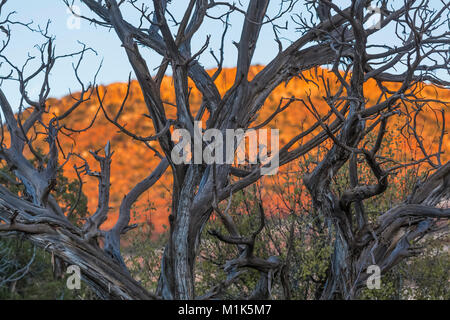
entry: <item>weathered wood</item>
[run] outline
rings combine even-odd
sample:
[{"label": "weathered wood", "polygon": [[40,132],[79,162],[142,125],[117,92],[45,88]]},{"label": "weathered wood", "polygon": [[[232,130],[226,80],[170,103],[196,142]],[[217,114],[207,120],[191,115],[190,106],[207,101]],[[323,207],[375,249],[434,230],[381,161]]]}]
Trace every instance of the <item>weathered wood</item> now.
[{"label": "weathered wood", "polygon": [[[299,101],[317,120],[311,127],[298,133],[279,150],[279,164],[284,165],[322,148],[326,141],[333,143],[330,149],[304,179],[318,214],[325,216],[336,235],[329,276],[322,293],[324,299],[357,297],[366,277],[364,270],[371,264],[378,264],[384,272],[415,251],[411,243],[432,231],[436,219],[448,218],[450,164],[441,165],[440,155],[431,155],[421,146],[424,158],[415,163],[427,162],[436,171],[414,191],[407,202],[382,213],[376,223],[369,223],[363,201],[384,193],[388,186],[389,176],[395,169],[380,164],[377,156],[386,131],[388,118],[397,116],[399,103],[425,103],[416,94],[417,82],[426,81],[449,88],[449,83],[433,75],[431,71],[448,70],[448,53],[441,49],[448,45],[448,33],[436,27],[448,13],[450,4],[443,4],[438,12],[430,13],[427,3],[408,0],[389,11],[384,10],[379,29],[366,29],[363,24],[369,17],[363,9],[371,2],[355,0],[346,8],[327,0],[314,3],[318,19],[297,21],[301,35],[285,48],[277,33],[279,19],[293,11],[297,1],[282,1],[289,9],[269,18],[267,0],[251,0],[246,8],[225,2],[189,0],[181,21],[174,26],[169,25],[168,1],[151,1],[151,13],[131,2],[111,0],[81,0],[93,15],[81,17],[99,27],[112,29],[118,37],[139,84],[154,131],[142,137],[128,130],[119,122],[128,91],[117,114],[109,118],[96,84],[83,85],[78,75],[78,68],[89,47],[69,56],[79,58],[74,74],[83,88],[78,99],[61,116],[54,116],[44,130],[50,151],[43,157],[35,150],[31,130],[48,110],[46,103],[50,91],[49,78],[55,62],[63,57],[55,56],[53,39],[41,30],[46,42],[40,49],[41,65],[30,77],[3,55],[11,37],[8,27],[12,22],[7,15],[0,25],[7,38],[0,49],[2,64],[10,66],[18,83],[21,97],[32,109],[30,116],[22,123],[21,116],[16,116],[6,96],[0,88],[1,125],[0,160],[6,163],[14,182],[24,186],[25,193],[17,196],[0,185],[0,235],[22,234],[34,243],[50,251],[66,263],[80,266],[84,278],[103,299],[195,299],[195,264],[203,230],[213,211],[218,212],[229,234],[212,233],[217,239],[238,247],[238,255],[225,264],[228,279],[213,288],[202,298],[216,298],[249,267],[260,272],[260,280],[249,298],[269,299],[275,274],[288,270],[278,257],[263,259],[255,256],[253,250],[259,234],[265,227],[264,208],[260,201],[260,225],[251,235],[240,235],[233,219],[219,208],[219,203],[262,178],[261,163],[244,170],[228,164],[175,164],[170,155],[174,145],[170,135],[171,129],[185,128],[194,135],[194,119],[201,119],[208,110],[206,128],[219,130],[252,128],[259,111],[276,87],[311,68],[331,65],[338,89],[333,91],[327,81],[305,79],[323,89],[330,110],[326,116],[319,114],[310,96],[304,99],[290,98],[290,102]],[[61,128],[59,123],[90,98],[94,92],[107,119],[123,133],[143,143],[162,160],[159,165],[123,198],[117,223],[111,230],[100,230],[109,213],[110,167],[113,152],[107,142],[105,150],[90,153],[100,164],[100,173],[90,170],[88,163],[81,155],[69,154],[84,161],[84,165],[76,168],[78,177],[85,175],[97,178],[99,183],[98,209],[80,228],[71,224],[53,196],[60,155],[57,138]],[[173,186],[169,238],[161,262],[161,272],[156,294],[148,293],[130,275],[120,252],[120,236],[130,229],[130,210],[141,194],[151,188],[169,168],[173,178]],[[217,59],[218,69],[211,77],[198,60],[210,44],[209,36],[198,52],[192,52],[192,40],[206,19],[215,19],[208,12],[214,9],[226,9],[220,18],[226,25],[221,36],[221,59]],[[224,41],[228,25],[228,17],[233,14],[243,15],[244,21],[237,46],[236,77],[232,86],[222,95],[214,81],[222,70]],[[258,40],[265,24],[272,25],[279,54],[250,80],[249,73]],[[385,31],[389,22],[409,34],[398,47],[380,46],[380,54],[368,53],[368,38],[375,33]],[[170,65],[174,85],[176,114],[174,119],[168,118],[161,94],[161,82]],[[339,195],[332,191],[332,179],[349,163],[350,188]],[[189,79],[202,94],[201,108],[197,115],[191,114]],[[376,82],[381,92],[378,102],[368,105],[363,86],[370,80]],[[358,180],[359,161],[365,161],[377,180],[370,186]],[[37,101],[30,99],[26,90],[27,84],[42,72],[44,76]],[[162,61],[154,77],[141,48],[152,50],[161,56]],[[132,25],[121,13],[126,4],[139,12],[143,25]],[[379,122],[378,136],[372,148],[366,151],[367,139]],[[409,66],[402,74],[393,74],[393,67],[401,61]],[[35,167],[23,153],[26,146],[39,163]],[[384,82],[399,82],[397,89],[387,89]],[[262,124],[267,124],[287,107],[282,107]],[[7,1],[0,1],[0,14],[4,17],[3,6]],[[413,129],[413,135],[421,145],[420,136]],[[6,129],[9,134],[9,144],[4,142]],[[149,141],[159,143],[159,149],[150,145]],[[365,122],[370,120],[376,123],[368,128]],[[428,57],[440,62],[430,65]],[[230,174],[240,179],[231,183]],[[443,124],[439,152],[445,131]],[[449,103],[440,101],[447,109]],[[289,275],[283,273],[284,283]],[[64,0],[70,9],[71,1]]]}]

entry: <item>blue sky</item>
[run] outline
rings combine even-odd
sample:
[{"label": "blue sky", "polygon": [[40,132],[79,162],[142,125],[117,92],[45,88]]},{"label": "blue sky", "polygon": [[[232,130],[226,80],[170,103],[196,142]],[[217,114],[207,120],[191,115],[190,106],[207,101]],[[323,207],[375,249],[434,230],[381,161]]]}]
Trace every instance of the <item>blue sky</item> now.
[{"label": "blue sky", "polygon": [[[79,40],[96,50],[97,55],[92,53],[87,56],[80,70],[81,77],[86,82],[91,80],[103,58],[103,65],[96,81],[100,84],[106,84],[118,81],[126,81],[131,68],[121,47],[116,35],[113,31],[91,25],[86,21],[81,21],[80,28],[69,29],[67,24],[70,14],[62,0],[10,0],[7,4],[5,11],[16,11],[15,19],[22,21],[33,21],[35,25],[45,26],[47,20],[51,19],[50,33],[55,35],[56,54],[66,54],[80,49]],[[15,27],[12,31],[12,42],[4,54],[16,64],[21,65],[27,57],[28,53],[35,55],[34,44],[42,43],[43,39],[21,27]],[[66,59],[58,62],[53,69],[51,77],[51,96],[60,97],[67,94],[69,90],[77,92],[80,88],[73,74],[72,63],[76,60]],[[266,64],[277,54],[278,48],[275,42],[271,25],[267,24],[263,27],[252,64]],[[236,49],[232,43],[239,40],[242,23],[242,15],[235,15],[230,22],[231,26],[226,38],[224,67],[231,67],[235,65]],[[198,50],[204,44],[207,35],[211,34],[211,46],[214,50],[218,49],[223,26],[220,21],[207,21],[193,40],[193,51]],[[16,109],[19,102],[17,86],[9,82],[1,86]],[[147,49],[141,49],[151,70],[159,65],[161,58]],[[180,18],[187,4],[185,0],[174,0],[170,8],[175,16]],[[295,30],[295,26],[290,19],[289,29],[283,32],[285,46],[289,44],[289,39],[295,39],[298,35]],[[216,66],[208,50],[200,57],[200,62],[209,69]],[[278,11],[280,1],[272,1],[268,11],[269,16],[274,16]],[[392,36],[385,32],[374,37],[374,41],[389,41]],[[39,89],[37,82],[30,84],[28,90],[31,95],[36,94]],[[78,1],[76,3],[80,8],[81,14],[90,15],[89,10]],[[304,15],[308,14],[301,1],[295,10]],[[124,15],[133,19],[135,13],[127,10]],[[1,70],[3,75],[6,71],[3,66]],[[349,1],[341,0],[342,5]],[[245,6],[248,1],[241,1]]]},{"label": "blue sky", "polygon": [[[10,0],[5,10],[16,11],[15,19],[22,21],[33,21],[35,25],[45,26],[48,19],[51,19],[50,33],[54,35],[57,55],[69,53],[80,49],[80,41],[96,50],[98,55],[91,53],[87,55],[83,64],[80,69],[83,80],[87,82],[91,80],[103,58],[103,64],[98,76],[97,83],[106,84],[118,81],[127,81],[131,68],[126,58],[125,53],[118,40],[115,32],[100,27],[96,27],[83,20],[81,21],[80,28],[71,29],[66,26],[71,16],[62,0],[41,0],[37,1],[23,0]],[[33,56],[38,52],[32,48],[36,44],[41,43],[43,39],[21,27],[15,27],[12,33],[13,37],[10,45],[4,54],[14,62],[21,66],[25,60],[29,51]],[[51,84],[51,96],[60,97],[67,94],[69,90],[77,92],[80,88],[73,74],[72,65],[75,59],[65,59],[58,62],[52,71]],[[264,29],[253,60],[254,64],[265,64],[277,54],[277,47],[273,40],[273,33],[271,28],[268,24]],[[204,43],[208,34],[212,34],[211,41],[212,48],[218,50],[223,26],[220,21],[207,21],[193,41],[193,49],[199,49]],[[241,15],[237,15],[229,22],[233,25],[228,30],[226,41],[225,67],[231,67],[235,65],[236,49],[231,41],[239,41],[242,22]],[[19,100],[17,86],[9,81],[1,86],[14,106],[18,106]],[[143,54],[152,70],[160,64],[160,57],[154,54],[150,50],[142,49]],[[217,65],[207,50],[201,57],[202,64],[208,68],[213,68]],[[177,1],[184,5],[172,5],[171,9],[176,17],[180,17],[187,3],[186,1]],[[27,88],[31,95],[36,94],[39,89],[39,81],[34,82]],[[88,9],[77,1],[82,14],[90,15]],[[278,9],[277,5],[271,5],[269,12],[270,16],[276,14]],[[298,34],[289,29],[288,37],[293,40]],[[132,12],[128,12],[128,16],[132,16]],[[2,70],[4,74],[7,69]]]}]

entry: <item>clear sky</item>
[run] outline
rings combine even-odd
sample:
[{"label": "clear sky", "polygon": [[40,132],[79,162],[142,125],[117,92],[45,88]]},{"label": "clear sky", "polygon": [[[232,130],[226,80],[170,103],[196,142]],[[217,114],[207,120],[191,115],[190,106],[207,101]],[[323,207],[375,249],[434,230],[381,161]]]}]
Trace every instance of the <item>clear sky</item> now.
[{"label": "clear sky", "polygon": [[[92,77],[103,58],[103,64],[98,77],[98,83],[106,84],[118,81],[126,81],[131,68],[114,32],[100,27],[96,27],[83,20],[78,28],[69,28],[71,16],[62,0],[9,0],[2,14],[2,20],[7,11],[16,11],[15,19],[22,21],[33,21],[35,25],[45,26],[48,19],[51,19],[50,33],[55,35],[56,54],[64,54],[79,50],[81,47],[78,41],[82,42],[96,50],[97,54],[88,54],[80,70],[82,78],[87,83]],[[12,42],[4,54],[16,64],[21,65],[27,57],[28,53],[36,55],[33,45],[42,43],[43,39],[17,25],[12,31]],[[59,61],[53,70],[51,80],[51,97],[61,97],[70,91],[76,91],[80,89],[73,74],[72,64],[75,60],[67,59]],[[275,42],[271,24],[266,24],[262,30],[252,64],[266,64],[277,54],[278,48]],[[219,49],[220,38],[224,25],[219,21],[207,21],[193,41],[193,51],[198,50],[204,44],[207,35],[211,34],[211,47],[215,50]],[[226,40],[225,68],[235,66],[236,54],[236,49],[232,43],[239,40],[242,23],[242,15],[238,14],[230,21],[231,25]],[[16,109],[19,102],[17,87],[10,83],[5,83],[1,86]],[[180,18],[188,2],[184,0],[173,0],[170,8],[175,17]],[[286,47],[289,41],[298,37],[293,21],[288,19],[288,29],[281,34],[287,39],[282,41]],[[146,58],[151,70],[159,65],[161,59],[149,50],[142,49],[142,53]],[[200,62],[208,68],[212,68],[216,65],[208,50],[201,55]],[[269,16],[277,15],[280,1],[272,1],[268,11]],[[294,11],[307,17],[308,13],[300,0]],[[38,83],[31,83],[27,91],[32,95],[39,91]],[[389,41],[390,36],[385,31],[383,35],[376,35],[375,41]],[[88,8],[76,1],[80,8],[81,14],[90,15]],[[123,13],[127,17],[133,18],[132,11]],[[4,74],[6,70],[4,65],[0,70]],[[244,6],[249,2],[241,0]],[[341,0],[342,5],[349,1]]]},{"label": "clear sky", "polygon": [[[127,81],[131,68],[128,62],[124,51],[114,31],[91,25],[88,21],[82,20],[79,28],[69,28],[71,16],[62,0],[10,0],[7,4],[5,12],[9,11],[16,11],[15,19],[22,21],[33,21],[35,25],[45,26],[48,19],[52,20],[49,29],[56,38],[55,42],[57,55],[69,53],[81,49],[79,41],[96,50],[99,55],[91,54],[87,55],[83,64],[80,69],[83,80],[87,82],[92,79],[97,68],[103,59],[103,65],[96,81],[102,84],[107,84],[118,81]],[[29,51],[34,56],[37,52],[33,48],[34,44],[42,43],[43,39],[21,27],[14,27],[12,34],[12,42],[4,54],[19,66],[26,60]],[[58,97],[65,95],[70,91],[76,91],[80,88],[73,74],[72,67],[72,62],[77,62],[73,59],[66,59],[58,62],[53,69],[51,80],[51,96]],[[254,64],[265,64],[276,55],[278,49],[275,43],[271,26],[267,25],[263,30],[253,61]],[[205,41],[207,35],[211,34],[211,47],[216,50],[219,48],[220,38],[223,28],[222,21],[206,21],[205,24],[193,40],[193,50],[201,48]],[[235,65],[236,49],[231,41],[239,41],[242,22],[242,15],[236,14],[230,22],[231,26],[228,31],[226,41],[226,52],[224,66],[231,67]],[[19,102],[17,87],[10,82],[1,85],[13,105],[17,106]],[[142,52],[152,70],[160,64],[160,57],[143,48]],[[187,4],[186,0],[175,0],[171,6],[172,13],[177,17],[181,16]],[[201,58],[202,64],[208,68],[213,68],[217,65],[207,49]],[[35,82],[30,84],[28,91],[31,95],[36,94],[40,88],[39,83]],[[81,14],[90,15],[89,9],[76,0],[75,4],[79,6]],[[270,6],[269,16],[275,15],[278,11],[278,4]],[[288,30],[288,38],[293,39],[298,35],[292,30]],[[132,16],[132,12],[128,12],[128,16]],[[2,70],[4,74],[8,68]],[[246,1],[242,1],[245,6]]]}]

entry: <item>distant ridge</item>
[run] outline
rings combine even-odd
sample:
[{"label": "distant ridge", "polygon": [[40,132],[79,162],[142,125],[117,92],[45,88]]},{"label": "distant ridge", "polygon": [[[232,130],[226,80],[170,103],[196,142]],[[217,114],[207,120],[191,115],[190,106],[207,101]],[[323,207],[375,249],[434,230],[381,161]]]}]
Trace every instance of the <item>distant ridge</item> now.
[{"label": "distant ridge", "polygon": [[[74,151],[79,153],[87,159],[92,160],[87,150],[101,149],[109,139],[115,153],[112,160],[111,218],[104,224],[105,228],[111,226],[117,216],[117,212],[123,197],[132,187],[147,175],[157,165],[158,161],[153,152],[141,143],[133,140],[123,134],[118,134],[118,129],[108,122],[100,111],[93,126],[85,132],[73,134],[70,139],[61,135],[61,144],[66,153],[74,146]],[[164,230],[163,224],[168,225],[167,219],[170,208],[171,174],[169,170],[157,184],[140,198],[135,207],[133,221],[143,221],[143,219],[150,219],[159,233]],[[282,97],[306,98],[306,93],[310,94],[319,111],[324,114],[330,111],[322,99],[323,93],[311,82],[296,76],[287,84],[280,85],[267,100],[259,115],[257,122],[262,122],[276,109]],[[154,132],[150,119],[141,115],[148,113],[137,81],[132,81],[129,96],[123,113],[119,121],[130,131],[147,136]],[[308,111],[300,102],[296,102],[270,122],[268,126],[280,129],[280,146],[287,142],[302,126],[306,128],[315,121]],[[94,94],[92,100],[82,105],[63,122],[68,128],[81,129],[89,126],[98,108],[98,102]],[[441,110],[443,106],[430,101],[430,107],[421,114],[419,121],[420,126],[426,121],[427,125],[423,127],[424,145],[431,149],[436,148],[437,141],[435,137],[439,129],[434,119],[436,115],[431,109]],[[113,83],[109,85],[99,87],[101,97],[106,92],[104,104],[112,115],[120,106],[127,90],[127,83]],[[161,87],[162,97],[166,104],[167,117],[175,118],[175,108],[169,104],[175,102],[171,77],[165,77]],[[84,191],[89,200],[88,206],[91,213],[95,211],[97,203],[97,180],[84,176]],[[429,85],[423,85],[422,97],[450,101],[450,90],[445,90]],[[216,81],[222,95],[232,84],[235,77],[235,68],[224,69]],[[49,98],[50,114],[60,114],[73,103],[70,95],[59,99]],[[369,105],[375,103],[379,93],[374,83],[368,83],[364,91]],[[190,96],[191,107],[194,112],[198,110],[202,96],[191,82],[192,90]],[[398,130],[406,119],[401,118],[395,123],[391,120],[388,127],[392,130]],[[66,176],[72,179],[76,177],[70,162],[64,168]],[[318,74],[322,74],[333,83],[334,75],[325,70],[317,69]],[[400,139],[395,144],[405,152],[409,152],[406,141]],[[444,139],[443,150],[450,150],[450,140],[448,134]],[[317,80],[315,71],[305,71],[305,77]],[[253,66],[250,71],[251,78],[264,66]],[[450,123],[449,109],[446,109],[446,124]],[[96,161],[90,161],[91,166],[96,169]],[[449,160],[448,152],[443,156],[443,160]],[[215,71],[210,69],[211,74]]]}]

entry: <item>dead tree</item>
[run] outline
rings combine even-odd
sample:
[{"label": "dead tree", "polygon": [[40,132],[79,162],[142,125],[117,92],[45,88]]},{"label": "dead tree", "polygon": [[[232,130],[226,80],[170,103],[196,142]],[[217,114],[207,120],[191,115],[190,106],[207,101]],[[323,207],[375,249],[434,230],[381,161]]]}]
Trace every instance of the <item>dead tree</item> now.
[{"label": "dead tree", "polygon": [[[326,81],[317,83],[328,93],[324,100],[331,109],[327,115],[320,115],[311,99],[290,98],[268,119],[258,119],[265,125],[296,99],[317,118],[316,124],[299,133],[279,150],[280,167],[313,151],[327,142],[334,145],[304,180],[318,211],[325,216],[336,234],[329,277],[321,298],[354,298],[365,282],[367,265],[378,264],[384,272],[415,251],[413,242],[433,230],[437,220],[450,217],[448,206],[441,206],[449,196],[450,163],[441,164],[443,127],[438,153],[430,154],[423,148],[423,157],[410,163],[428,162],[435,172],[418,186],[407,202],[381,214],[376,222],[369,221],[364,209],[364,200],[383,193],[387,186],[390,174],[405,163],[382,162],[378,154],[389,118],[398,116],[402,102],[415,105],[428,103],[416,95],[421,83],[428,82],[448,89],[450,83],[436,76],[434,72],[448,69],[450,35],[446,26],[450,4],[441,2],[436,10],[429,1],[382,1],[383,17],[378,28],[364,27],[371,14],[366,9],[371,1],[356,0],[346,9],[330,1],[283,1],[276,16],[268,16],[269,0],[250,0],[247,7],[226,2],[189,0],[180,22],[171,14],[169,1],[154,0],[151,5],[132,0],[80,0],[92,13],[79,17],[97,26],[98,33],[111,29],[115,31],[140,86],[154,129],[145,138],[127,130],[120,119],[126,99],[116,115],[109,115],[94,82],[86,86],[80,80],[81,92],[63,115],[54,116],[41,133],[34,129],[48,109],[50,71],[57,61],[68,56],[55,57],[53,40],[44,29],[35,30],[28,24],[21,25],[42,35],[47,41],[40,48],[42,65],[28,75],[2,54],[11,39],[10,24],[20,24],[2,13],[1,27],[5,38],[1,56],[4,69],[11,68],[1,79],[18,82],[23,103],[32,109],[26,119],[21,113],[15,114],[4,93],[0,90],[0,101],[3,115],[0,159],[6,163],[15,181],[23,185],[26,191],[18,196],[0,185],[0,235],[23,234],[33,243],[50,251],[66,263],[78,265],[84,278],[101,297],[111,299],[195,299],[195,263],[203,229],[214,210],[219,214],[229,234],[211,233],[221,240],[237,246],[240,255],[225,266],[229,276],[202,298],[220,297],[222,290],[236,280],[246,267],[260,271],[261,279],[250,298],[270,298],[273,275],[281,270],[283,263],[277,256],[264,260],[253,255],[253,246],[264,225],[264,208],[260,205],[260,226],[251,236],[240,235],[228,212],[219,210],[219,203],[262,178],[262,164],[241,168],[227,164],[176,164],[170,156],[175,143],[171,140],[170,128],[184,128],[194,136],[194,121],[207,116],[206,127],[220,130],[252,128],[265,101],[277,86],[314,67],[330,67],[338,80],[338,90],[331,90]],[[52,196],[56,172],[62,161],[57,138],[63,130],[61,122],[93,95],[98,95],[99,109],[120,131],[143,143],[161,159],[159,165],[123,198],[117,223],[110,231],[99,230],[109,211],[109,180],[112,151],[108,142],[104,150],[90,152],[100,165],[101,172],[92,171],[86,162],[75,170],[79,173],[99,179],[98,209],[81,227],[73,226]],[[148,292],[132,279],[120,254],[120,236],[130,229],[130,208],[141,194],[150,189],[168,169],[173,177],[170,235],[162,260],[157,293]],[[242,15],[244,19],[236,57],[236,76],[233,84],[222,96],[214,82],[222,70],[226,32],[231,15]],[[210,36],[196,53],[192,48],[192,40],[207,20],[223,20],[224,26],[218,53],[213,54],[219,67],[211,76],[197,60],[210,47]],[[279,52],[251,81],[248,76],[257,43],[264,25],[271,25]],[[177,114],[173,120],[166,115],[168,106],[161,97],[160,85],[170,66],[173,79]],[[331,188],[331,180],[346,163],[350,168],[351,188],[342,194],[335,194]],[[388,30],[396,36],[399,46],[380,45],[377,53],[371,53],[368,38]],[[277,23],[287,17],[296,23],[300,35],[285,47],[280,35],[283,25]],[[202,96],[201,109],[194,115],[190,104],[188,79],[192,80]],[[373,186],[358,181],[358,167],[364,162],[369,166],[378,182]],[[368,104],[363,87],[370,80],[376,81],[381,93],[377,103]],[[31,79],[39,75],[44,78],[38,98],[33,100],[25,90]],[[161,61],[155,73],[141,53],[143,47],[161,55]],[[48,153],[43,158],[33,149],[34,141],[43,135],[48,144]],[[137,24],[124,18],[124,8],[138,11],[140,18]],[[32,166],[23,153],[26,148],[40,161],[37,167]],[[313,14],[309,19],[297,14],[300,5],[306,5]],[[88,48],[84,47],[80,52],[70,55],[79,59],[74,68],[75,74]],[[377,141],[369,148],[368,136],[377,130]],[[321,10],[319,22],[314,10],[326,7],[326,15]],[[387,82],[399,83],[397,90],[388,86]],[[9,133],[9,143],[4,141],[6,129]],[[446,110],[448,102],[438,101]],[[149,144],[158,141],[158,150]],[[84,160],[79,154],[66,154]],[[65,0],[69,8],[74,2]]]}]

